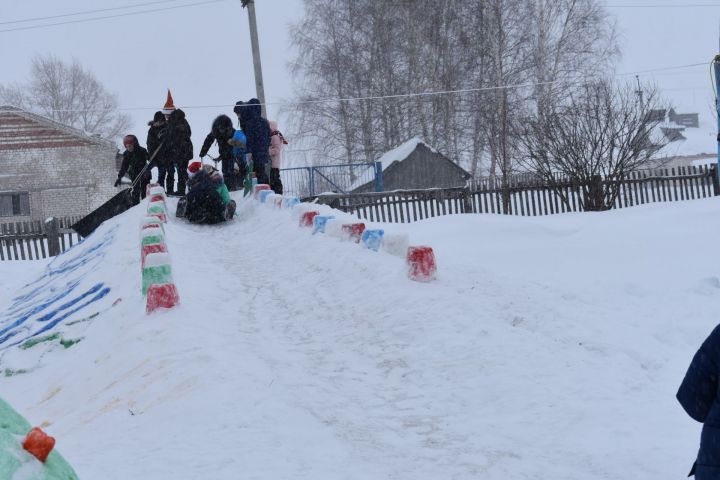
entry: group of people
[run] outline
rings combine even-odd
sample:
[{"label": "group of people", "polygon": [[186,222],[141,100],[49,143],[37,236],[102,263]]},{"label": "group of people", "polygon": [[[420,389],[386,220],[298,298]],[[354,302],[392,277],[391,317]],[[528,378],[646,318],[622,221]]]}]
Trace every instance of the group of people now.
[{"label": "group of people", "polygon": [[[163,109],[155,113],[153,120],[148,123],[147,148],[143,148],[134,134],[127,135],[122,139],[125,148],[122,164],[114,186],[120,186],[122,178],[127,174],[133,182],[132,196],[135,203],[144,198],[146,187],[151,179],[151,169],[156,167],[158,171],[157,182],[164,186],[168,195],[184,196],[195,189],[208,190],[209,180],[214,186],[221,182],[226,192],[237,190],[243,187],[243,181],[251,167],[258,183],[268,184],[275,193],[282,194],[283,188],[280,176],[281,155],[283,146],[288,143],[279,130],[276,122],[269,122],[263,117],[260,101],[254,98],[246,102],[237,101],[233,110],[238,120],[238,128],[233,127],[233,122],[226,114],[216,117],[199,153],[200,161],[193,172],[190,168],[193,157],[193,148],[190,126],[183,111],[175,107],[171,93],[168,89],[167,99]],[[213,160],[221,165],[220,171],[209,165],[203,167],[203,160],[214,143],[218,145],[219,156]],[[187,199],[188,210],[197,203],[197,197]],[[199,173],[200,177],[196,182],[189,179]],[[174,181],[177,171],[177,187]],[[217,200],[214,196],[212,202]]]}]

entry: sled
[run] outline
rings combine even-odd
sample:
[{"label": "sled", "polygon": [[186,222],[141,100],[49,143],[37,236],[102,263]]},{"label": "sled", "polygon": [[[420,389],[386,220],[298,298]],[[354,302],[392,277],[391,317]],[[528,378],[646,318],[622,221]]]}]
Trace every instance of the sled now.
[{"label": "sled", "polygon": [[136,204],[133,200],[131,194],[137,183],[143,176],[146,170],[154,166],[153,161],[158,152],[162,149],[164,143],[161,143],[150,158],[148,162],[133,182],[131,188],[126,188],[117,194],[74,224],[69,227],[75,230],[81,237],[87,237],[105,221],[124,212]]},{"label": "sled", "polygon": [[[226,205],[224,214],[225,222],[231,221],[233,219],[236,209],[236,203],[234,200],[230,200],[230,202]],[[176,218],[185,218],[186,209],[187,205],[187,201],[185,197],[182,197],[178,202],[176,212]]]},{"label": "sled", "polygon": [[71,226],[80,236],[84,237],[88,236],[105,221],[124,212],[135,205],[131,193],[133,188],[126,188],[114,196],[109,200]]}]

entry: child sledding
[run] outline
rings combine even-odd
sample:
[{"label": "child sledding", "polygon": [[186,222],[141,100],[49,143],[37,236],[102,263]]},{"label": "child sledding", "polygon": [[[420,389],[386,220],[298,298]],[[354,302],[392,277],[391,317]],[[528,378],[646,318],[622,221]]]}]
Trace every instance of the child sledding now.
[{"label": "child sledding", "polygon": [[222,174],[213,166],[199,161],[194,161],[187,167],[189,192],[178,201],[176,216],[187,219],[190,223],[205,224],[214,224],[233,219],[236,207],[235,201],[231,199],[227,187],[224,182]]}]

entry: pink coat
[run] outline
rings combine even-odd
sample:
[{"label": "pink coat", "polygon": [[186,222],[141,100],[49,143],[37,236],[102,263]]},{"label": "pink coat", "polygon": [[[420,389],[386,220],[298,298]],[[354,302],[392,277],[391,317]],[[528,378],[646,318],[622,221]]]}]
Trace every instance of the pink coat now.
[{"label": "pink coat", "polygon": [[[271,143],[269,149],[269,154],[271,161],[271,168],[280,168],[281,162],[281,157],[283,145],[283,137],[280,135],[271,135]],[[269,124],[271,132],[277,131],[277,122],[271,121],[270,120]]]}]

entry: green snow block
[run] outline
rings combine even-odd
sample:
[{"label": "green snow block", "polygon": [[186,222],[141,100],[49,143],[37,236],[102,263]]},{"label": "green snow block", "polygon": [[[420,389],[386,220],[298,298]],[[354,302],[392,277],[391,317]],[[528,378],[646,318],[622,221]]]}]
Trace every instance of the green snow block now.
[{"label": "green snow block", "polygon": [[40,343],[56,340],[60,338],[60,332],[52,334],[35,338],[31,338],[19,346],[22,349],[28,349]]},{"label": "green snow block", "polygon": [[166,214],[166,212],[165,208],[159,205],[150,205],[147,210],[148,215],[149,214]]},{"label": "green snow block", "polygon": [[2,479],[47,480],[78,480],[78,476],[60,454],[55,449],[50,453],[45,463],[39,461],[22,447],[23,440],[32,427],[25,419],[11,408],[7,403],[0,399],[0,474]]},{"label": "green snow block", "polygon": [[172,278],[172,270],[170,264],[164,265],[148,266],[142,270],[142,294],[146,296],[150,285],[155,284],[173,283]]},{"label": "green snow block", "polygon": [[150,235],[142,238],[141,245],[141,246],[153,244],[160,244],[164,243],[164,237],[161,235]]},{"label": "green snow block", "polygon": [[4,374],[5,377],[10,377],[15,375],[28,373],[28,371],[24,369],[13,370],[9,369],[5,369]]}]

